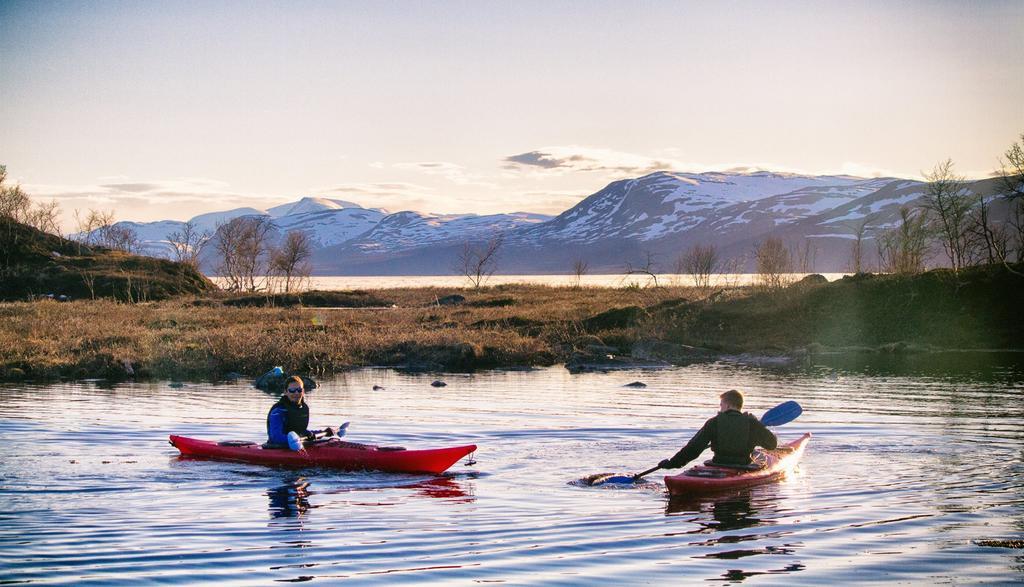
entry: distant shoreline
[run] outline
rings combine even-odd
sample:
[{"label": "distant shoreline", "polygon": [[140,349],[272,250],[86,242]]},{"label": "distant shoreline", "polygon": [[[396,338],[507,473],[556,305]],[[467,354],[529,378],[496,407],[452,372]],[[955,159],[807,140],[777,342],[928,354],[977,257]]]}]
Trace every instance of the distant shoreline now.
[{"label": "distant shoreline", "polygon": [[[469,286],[467,279],[460,275],[445,274],[441,275],[312,275],[308,289],[317,290],[378,289],[391,289],[415,287],[442,287],[461,288]],[[494,274],[486,282],[487,286],[518,284],[540,285],[551,287],[573,287],[577,285],[577,277],[571,274]],[[628,275],[621,273],[596,273],[583,275],[578,284],[584,287],[620,288],[635,284],[641,287],[653,285],[653,278],[640,274]],[[748,286],[757,282],[758,275],[751,273],[717,274],[712,276],[711,287],[733,287]],[[688,287],[694,285],[691,274],[657,274],[658,285],[678,287]],[[830,281],[837,280],[850,273],[834,272],[821,274]],[[787,281],[798,281],[808,275],[804,273],[785,274]],[[225,280],[215,276],[208,276],[215,283],[223,285]]]}]

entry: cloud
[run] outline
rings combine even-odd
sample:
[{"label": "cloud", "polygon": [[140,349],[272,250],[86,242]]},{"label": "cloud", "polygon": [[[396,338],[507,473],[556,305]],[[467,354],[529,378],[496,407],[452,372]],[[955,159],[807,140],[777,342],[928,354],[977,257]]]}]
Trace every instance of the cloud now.
[{"label": "cloud", "polygon": [[160,185],[152,183],[121,183],[119,184],[102,184],[100,187],[108,189],[117,192],[127,192],[131,193],[152,191],[160,189]]},{"label": "cloud", "polygon": [[379,182],[375,183],[353,183],[337,185],[316,189],[315,193],[335,194],[340,195],[348,199],[355,199],[362,205],[367,205],[388,211],[409,210],[415,210],[425,212],[431,211],[432,203],[436,204],[438,198],[435,188],[414,183],[398,182]]},{"label": "cloud", "polygon": [[578,146],[553,146],[509,156],[503,159],[505,169],[522,171],[531,169],[557,173],[572,172],[599,172],[608,173],[618,176],[642,175],[657,171],[681,171],[689,166],[681,162],[666,158],[651,157],[630,153],[598,148]]},{"label": "cloud", "polygon": [[883,177],[917,178],[874,166],[852,162],[844,162],[836,168],[812,171],[779,164],[767,163],[734,162],[710,164],[679,160],[680,151],[676,149],[663,149],[657,157],[600,148],[571,145],[546,147],[503,158],[503,169],[521,174],[532,173],[541,175],[595,172],[607,174],[612,178],[635,177],[659,171],[695,173],[716,172],[745,173],[768,172],[808,175],[849,175],[868,178]]},{"label": "cloud", "polygon": [[61,210],[61,220],[64,227],[74,227],[74,210],[100,209],[114,211],[117,218],[144,221],[168,219],[186,220],[198,214],[238,207],[267,207],[281,202],[283,196],[277,195],[239,193],[230,189],[230,185],[222,181],[204,178],[180,178],[165,180],[134,181],[126,177],[101,177],[102,183],[82,185],[30,184],[22,185],[35,200],[57,200]]},{"label": "cloud", "polygon": [[396,163],[391,166],[396,169],[421,173],[442,177],[459,185],[476,186],[480,187],[497,188],[497,184],[487,181],[482,175],[469,173],[464,166],[455,163],[438,161],[429,161],[425,162],[408,162]]}]

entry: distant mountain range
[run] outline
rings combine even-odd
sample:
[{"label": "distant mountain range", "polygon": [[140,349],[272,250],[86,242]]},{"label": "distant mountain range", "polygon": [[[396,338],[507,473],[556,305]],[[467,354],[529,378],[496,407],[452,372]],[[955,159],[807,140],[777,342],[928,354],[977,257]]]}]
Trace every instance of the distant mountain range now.
[{"label": "distant mountain range", "polygon": [[[201,230],[215,231],[218,224],[243,215],[269,216],[279,236],[290,230],[306,230],[314,244],[313,273],[323,275],[413,275],[452,274],[455,259],[467,242],[480,242],[501,234],[504,239],[497,270],[505,274],[570,273],[575,259],[587,261],[591,273],[620,273],[628,262],[635,267],[653,259],[658,272],[672,272],[679,253],[696,244],[714,244],[722,259],[741,259],[738,269],[751,269],[752,250],[767,236],[776,236],[809,258],[813,272],[847,271],[854,226],[867,219],[867,262],[874,262],[873,237],[879,230],[893,226],[903,205],[914,205],[923,194],[925,183],[905,179],[838,176],[812,176],[767,172],[745,173],[689,173],[657,172],[639,178],[616,181],[557,216],[517,213],[481,216],[472,214],[435,215],[409,211],[390,213],[340,200],[310,197],[265,210],[242,208],[200,215],[191,220]],[[169,256],[168,235],[184,226],[179,220],[146,223],[120,222],[138,234],[148,255]],[[969,182],[969,190],[984,195],[995,190],[995,179]],[[204,268],[211,271],[209,254]]]}]

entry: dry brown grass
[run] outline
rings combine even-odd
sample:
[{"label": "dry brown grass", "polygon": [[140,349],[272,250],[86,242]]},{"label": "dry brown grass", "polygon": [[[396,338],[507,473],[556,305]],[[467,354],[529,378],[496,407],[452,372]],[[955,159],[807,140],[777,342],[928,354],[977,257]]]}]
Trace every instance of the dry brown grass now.
[{"label": "dry brown grass", "polygon": [[[605,329],[583,326],[586,319],[610,309],[631,306],[648,307],[666,300],[697,297],[691,288],[575,288],[526,285],[505,285],[474,290],[419,288],[378,290],[368,293],[395,303],[397,307],[382,309],[275,308],[229,307],[214,299],[192,299],[127,305],[108,301],[0,303],[0,378],[13,379],[25,377],[40,379],[128,376],[128,365],[137,377],[196,379],[219,378],[231,372],[254,376],[277,364],[294,371],[323,374],[363,365],[400,365],[434,370],[550,364],[563,361],[578,347],[596,343],[622,347],[625,352],[642,329],[645,335],[659,326],[648,321]],[[454,292],[467,297],[464,304],[438,307],[436,300]]]}]

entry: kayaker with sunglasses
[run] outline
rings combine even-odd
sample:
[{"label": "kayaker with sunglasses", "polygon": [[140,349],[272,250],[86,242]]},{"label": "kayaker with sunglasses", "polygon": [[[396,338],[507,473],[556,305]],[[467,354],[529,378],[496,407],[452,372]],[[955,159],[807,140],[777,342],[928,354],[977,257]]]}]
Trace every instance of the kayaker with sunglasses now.
[{"label": "kayaker with sunglasses", "polygon": [[[293,432],[304,438],[313,439],[316,433],[308,430],[309,418],[309,406],[305,399],[303,380],[297,376],[292,376],[286,382],[284,395],[272,406],[267,417],[268,446],[288,447],[288,433]],[[336,436],[336,429],[328,427],[323,431],[326,436]]]}]

